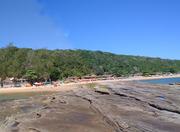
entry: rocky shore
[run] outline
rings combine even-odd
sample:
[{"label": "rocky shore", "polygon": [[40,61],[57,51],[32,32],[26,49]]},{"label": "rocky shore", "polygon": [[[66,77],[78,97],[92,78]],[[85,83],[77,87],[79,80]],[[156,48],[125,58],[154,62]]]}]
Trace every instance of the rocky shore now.
[{"label": "rocky shore", "polygon": [[115,82],[111,82],[93,83],[78,85],[73,89],[59,92],[48,95],[32,97],[27,99],[23,99],[1,102],[0,105],[0,131],[3,132],[179,132],[180,128],[180,86],[164,86],[141,83],[130,81],[117,81]]}]

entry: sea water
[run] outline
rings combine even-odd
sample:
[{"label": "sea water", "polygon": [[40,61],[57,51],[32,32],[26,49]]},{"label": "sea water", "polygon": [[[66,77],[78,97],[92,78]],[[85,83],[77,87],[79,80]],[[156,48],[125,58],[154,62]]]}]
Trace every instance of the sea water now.
[{"label": "sea water", "polygon": [[145,82],[155,84],[171,84],[180,83],[180,77],[176,78],[169,78],[157,79],[147,80],[143,80],[140,82]]}]

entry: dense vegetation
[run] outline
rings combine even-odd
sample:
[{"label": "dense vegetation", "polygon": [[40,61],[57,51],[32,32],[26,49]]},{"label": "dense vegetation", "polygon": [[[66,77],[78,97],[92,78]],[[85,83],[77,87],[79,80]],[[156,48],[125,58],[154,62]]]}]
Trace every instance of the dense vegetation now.
[{"label": "dense vegetation", "polygon": [[94,75],[112,74],[118,76],[123,76],[135,74],[141,74],[146,75],[160,73],[173,73],[180,72],[180,61],[176,60],[171,60],[156,58],[140,57],[136,56],[118,55],[110,53],[98,51],[78,50],[53,50],[41,49],[35,50],[27,48],[18,48],[12,45],[8,45],[7,47],[0,49],[0,77],[3,81],[6,77],[25,78],[31,78],[31,80],[38,80],[36,79],[45,80],[50,78],[54,80],[65,78],[72,76],[76,76],[80,77],[85,75],[89,75],[96,74]]}]

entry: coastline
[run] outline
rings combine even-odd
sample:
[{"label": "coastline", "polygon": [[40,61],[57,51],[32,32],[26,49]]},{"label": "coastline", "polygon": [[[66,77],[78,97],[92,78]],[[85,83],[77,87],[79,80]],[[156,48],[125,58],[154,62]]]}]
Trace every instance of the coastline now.
[{"label": "coastline", "polygon": [[[7,132],[16,130],[20,132],[29,131],[43,132],[45,130],[49,132],[64,132],[64,130],[68,132],[77,132],[81,131],[94,132],[112,132],[116,131],[121,132],[121,130],[130,132],[139,131],[150,131],[155,130],[161,132],[169,131],[174,132],[179,132],[180,128],[180,100],[179,95],[180,93],[179,88],[170,88],[166,86],[141,84],[135,81],[119,81],[115,80],[113,81],[104,81],[104,83],[100,83],[89,85],[67,84],[58,88],[57,91],[64,90],[70,90],[67,92],[53,92],[55,93],[40,96],[39,93],[33,93],[37,95],[30,98],[24,99],[11,100],[1,103],[0,112],[1,119],[0,120],[0,131]],[[32,89],[37,91],[47,89],[38,87]],[[50,88],[55,90],[57,88]],[[158,127],[160,126],[166,126],[164,127]]]},{"label": "coastline", "polygon": [[130,77],[126,79],[121,79],[125,81],[130,81],[143,80],[150,80],[159,79],[172,78],[179,78],[180,76],[180,74],[174,74],[170,75],[158,75],[143,77],[145,76],[138,76]]},{"label": "coastline", "polygon": [[62,84],[59,86],[55,87],[51,85],[49,86],[30,87],[23,87],[15,88],[17,87],[4,88],[0,88],[0,94],[13,93],[17,93],[34,92],[53,92],[68,91],[78,88],[79,85],[83,85],[92,83],[96,83],[111,82],[117,82],[130,81],[147,80],[157,79],[170,78],[176,78],[180,77],[180,74],[174,74],[172,75],[158,75],[145,77],[143,76],[137,76],[125,78],[118,79],[112,80],[100,80],[94,81],[82,82],[72,83]]}]

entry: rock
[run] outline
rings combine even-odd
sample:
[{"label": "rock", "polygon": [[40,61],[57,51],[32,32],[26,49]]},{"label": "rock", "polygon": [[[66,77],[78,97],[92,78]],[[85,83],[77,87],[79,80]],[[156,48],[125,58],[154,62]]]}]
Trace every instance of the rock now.
[{"label": "rock", "polygon": [[34,128],[29,128],[29,131],[27,132],[40,132],[40,131]]},{"label": "rock", "polygon": [[11,132],[18,132],[19,130],[18,125],[21,123],[16,121],[11,125]]},{"label": "rock", "polygon": [[57,97],[52,97],[52,100],[55,100],[56,98]]},{"label": "rock", "polygon": [[117,121],[116,121],[118,125],[121,129],[125,129],[129,128],[128,124],[126,122],[119,120]]},{"label": "rock", "polygon": [[102,94],[110,95],[110,91],[108,89],[99,87],[95,87],[95,92]]},{"label": "rock", "polygon": [[[171,132],[179,132],[180,128],[180,90],[176,88],[172,88],[176,86],[155,85],[132,82],[110,82],[104,83],[107,87],[98,86],[92,89],[88,88],[82,88],[67,92],[65,91],[59,93],[45,98],[41,96],[24,100],[16,101],[19,103],[14,103],[15,101],[8,101],[4,103],[0,102],[0,132],[7,132],[1,129],[1,125],[6,127],[14,132],[22,131],[33,132],[47,131],[48,132],[85,132],[120,132],[124,131],[129,132],[139,132],[146,131],[153,132],[151,131],[164,132],[168,131]],[[22,108],[19,106],[27,106],[32,104],[36,106],[31,109],[25,113],[22,110],[17,112],[18,108]],[[6,118],[2,118],[5,114],[5,109],[7,113]],[[16,111],[12,112],[12,109],[17,107]],[[35,119],[31,119],[32,116]],[[18,121],[15,121],[16,117]],[[21,124],[19,125],[19,120]]]},{"label": "rock", "polygon": [[42,115],[38,113],[36,113],[36,118],[41,118]]},{"label": "rock", "polygon": [[10,126],[13,127],[17,127],[20,123],[21,122],[16,121]]},{"label": "rock", "polygon": [[176,85],[180,85],[180,83],[176,83]]},{"label": "rock", "polygon": [[67,104],[68,103],[64,100],[59,100],[59,102],[63,104]]}]

